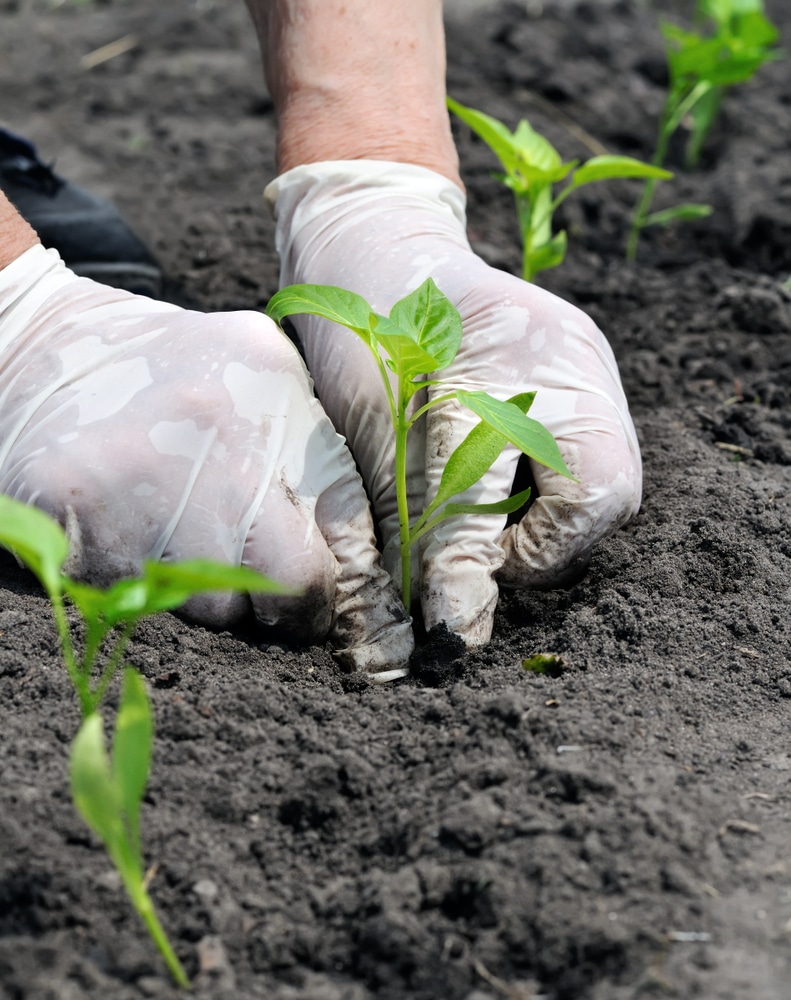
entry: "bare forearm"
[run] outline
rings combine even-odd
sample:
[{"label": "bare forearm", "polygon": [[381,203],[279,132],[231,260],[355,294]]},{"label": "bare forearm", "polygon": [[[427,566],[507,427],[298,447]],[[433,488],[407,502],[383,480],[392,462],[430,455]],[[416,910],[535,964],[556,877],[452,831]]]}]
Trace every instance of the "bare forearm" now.
[{"label": "bare forearm", "polygon": [[304,163],[344,159],[377,159],[413,163],[438,171],[460,185],[457,157],[445,107],[445,45],[441,0],[247,0],[259,34],[266,76],[278,119],[278,168],[281,172]]},{"label": "bare forearm", "polygon": [[35,232],[19,214],[0,190],[0,268],[5,267],[31,247],[37,244],[39,240]]}]

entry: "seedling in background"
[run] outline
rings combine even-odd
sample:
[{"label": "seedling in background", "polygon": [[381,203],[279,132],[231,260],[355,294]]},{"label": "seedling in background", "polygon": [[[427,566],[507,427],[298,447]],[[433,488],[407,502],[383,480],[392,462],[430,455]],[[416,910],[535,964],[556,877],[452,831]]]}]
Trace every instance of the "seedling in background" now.
[{"label": "seedling in background", "polygon": [[[147,782],[153,736],[153,718],[143,680],[132,668],[126,668],[116,723],[112,761],[108,757],[104,743],[104,724],[98,709],[117,670],[136,624],[145,616],[179,607],[194,594],[222,590],[286,594],[294,592],[245,567],[233,567],[204,560],[175,563],[144,562],[140,578],[122,580],[105,591],[76,582],[61,572],[70,548],[62,527],[42,511],[0,495],[0,545],[10,550],[36,575],[51,601],[66,668],[79,697],[83,722],[73,742],[70,757],[71,788],[75,806],[91,828],[99,835],[121,876],[132,903],[145,924],[177,985],[187,988],[190,984],[157,918],[146,885],[140,839],[140,807]],[[84,631],[81,655],[74,646],[65,603],[67,597],[83,619]],[[98,670],[98,661],[105,652],[104,666]]]},{"label": "seedling in background", "polygon": [[[471,128],[489,147],[502,164],[505,173],[495,175],[514,193],[523,246],[522,277],[530,282],[539,272],[561,265],[565,257],[567,246],[566,231],[553,232],[553,214],[568,196],[587,184],[604,180],[630,178],[646,178],[652,181],[671,178],[672,174],[659,166],[646,164],[630,157],[609,155],[596,156],[580,165],[578,160],[564,162],[552,144],[532,128],[527,120],[521,120],[513,133],[499,120],[447,98],[448,108]],[[553,194],[554,186],[563,181],[568,182],[557,194]]]},{"label": "seedling in background", "polygon": [[[780,56],[780,50],[773,47],[778,37],[778,31],[763,13],[763,0],[698,0],[696,12],[713,26],[709,34],[687,30],[665,21],[660,26],[664,38],[669,77],[669,88],[659,123],[657,142],[651,164],[661,166],[665,163],[671,138],[683,123],[690,129],[685,148],[685,162],[689,170],[698,164],[702,147],[714,123],[727,87],[750,80],[763,64]],[[652,225],[666,225],[677,220],[691,220],[710,215],[711,206],[699,204],[682,204],[658,212],[650,213],[657,182],[649,177],[636,208],[627,245],[627,259],[635,260],[641,230]]]},{"label": "seedling in background", "polygon": [[[410,414],[410,405],[416,393],[427,386],[442,386],[437,374],[450,366],[461,346],[462,324],[459,313],[429,278],[421,286],[395,304],[388,317],[377,314],[360,295],[332,286],[300,284],[284,288],[270,300],[266,313],[278,322],[294,314],[312,314],[339,324],[354,332],[367,344],[377,362],[389,406],[395,438],[395,481],[399,519],[402,599],[407,610],[411,603],[411,551],[415,543],[447,517],[462,514],[506,514],[517,510],[529,499],[530,489],[496,503],[482,504],[450,503],[450,499],[478,483],[509,442],[536,461],[572,479],[552,435],[540,423],[526,416],[536,393],[522,393],[502,402],[484,392],[456,390],[436,396]],[[450,455],[442,473],[437,495],[411,525],[409,516],[406,479],[407,436],[411,428],[433,407],[455,399],[482,419]],[[395,388],[391,385],[390,374],[395,375]]]}]

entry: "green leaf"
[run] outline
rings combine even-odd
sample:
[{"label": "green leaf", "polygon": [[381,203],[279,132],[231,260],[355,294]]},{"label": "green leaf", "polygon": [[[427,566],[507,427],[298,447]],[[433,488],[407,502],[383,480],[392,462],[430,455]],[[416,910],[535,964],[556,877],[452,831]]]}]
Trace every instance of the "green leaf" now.
[{"label": "green leaf", "polygon": [[561,156],[548,140],[533,129],[527,120],[523,119],[519,123],[513,137],[513,143],[524,165],[531,167],[551,175],[557,171],[572,167],[573,163],[563,165]]},{"label": "green leaf", "polygon": [[111,852],[126,838],[120,811],[120,796],[111,772],[110,762],[105,748],[103,720],[100,714],[94,712],[84,720],[72,744],[70,755],[70,778],[73,801],[79,813],[91,829],[100,837]]},{"label": "green leaf", "polygon": [[712,214],[712,206],[703,204],[685,203],[647,215],[641,226],[643,227],[654,225],[666,226],[676,220],[689,221],[706,217]]},{"label": "green leaf", "polygon": [[516,159],[514,137],[507,127],[498,120],[483,113],[462,105],[447,96],[446,101],[449,110],[467,124],[486,144],[500,161],[507,172],[512,172],[516,164]]},{"label": "green leaf", "polygon": [[[430,277],[414,291],[396,303],[390,313],[390,322],[409,338],[407,342],[391,333],[392,327],[379,323],[374,332],[375,339],[382,344],[397,364],[397,369],[406,379],[447,368],[456,356],[462,340],[462,323],[459,313]],[[410,354],[409,342],[420,350]],[[424,367],[428,358],[433,362],[430,368]]]},{"label": "green leaf", "polygon": [[113,741],[112,772],[120,798],[120,803],[127,820],[131,837],[131,844],[141,866],[139,827],[139,813],[148,778],[153,740],[153,717],[143,678],[133,668],[126,668]]},{"label": "green leaf", "polygon": [[370,346],[372,329],[377,318],[366,301],[360,296],[350,291],[329,285],[293,284],[279,291],[270,299],[265,314],[280,324],[285,317],[297,314],[309,314],[318,316],[342,325],[356,333]]},{"label": "green leaf", "polygon": [[43,511],[5,496],[0,496],[0,544],[11,551],[33,572],[50,595],[61,593],[61,568],[68,555],[69,547],[67,537],[58,523]]},{"label": "green leaf", "polygon": [[115,598],[111,596],[111,592],[118,584],[106,591],[68,578],[63,578],[63,588],[65,593],[86,621],[97,622],[102,622],[109,617],[110,621],[105,630],[112,628],[115,623],[112,612],[117,602]]},{"label": "green leaf", "polygon": [[[436,495],[420,519],[416,523],[416,527],[427,520],[442,504],[476,484],[490,468],[502,452],[507,443],[507,437],[501,432],[482,420],[471,430],[450,455],[444,467]],[[529,409],[535,396],[535,392],[519,394],[507,401],[523,414]]]},{"label": "green leaf", "polygon": [[209,560],[198,559],[172,563],[144,561],[140,576],[121,580],[104,591],[74,581],[64,580],[64,587],[69,597],[88,621],[102,620],[108,629],[122,622],[131,622],[148,615],[177,608],[195,594],[216,591],[234,591],[250,593],[295,594],[297,590],[279,583],[247,567],[237,567]]},{"label": "green leaf", "polygon": [[[772,22],[759,11],[746,12],[736,18],[733,31],[739,43],[749,49],[767,48],[775,43],[780,37],[779,32]],[[781,55],[776,51],[765,51],[766,58],[775,58]]]},{"label": "green leaf", "polygon": [[295,595],[301,593],[299,589],[278,582],[248,567],[236,566],[205,559],[195,559],[171,563],[150,561],[144,561],[142,579],[149,589],[144,614],[176,607],[195,594],[216,591],[232,591],[246,593],[263,593],[287,595]]},{"label": "green leaf", "polygon": [[594,157],[578,168],[572,176],[570,184],[571,188],[577,188],[589,183],[607,179],[622,178],[642,178],[669,179],[673,177],[672,172],[651,165],[627,156],[603,155]]},{"label": "green leaf", "polygon": [[719,87],[712,87],[695,103],[690,113],[692,121],[692,131],[687,143],[685,151],[685,161],[688,169],[694,169],[699,160],[701,150],[707,136],[718,114],[722,102],[723,88]]},{"label": "green leaf", "polygon": [[444,518],[460,514],[475,514],[479,515],[494,514],[500,515],[514,513],[526,504],[531,495],[532,489],[528,488],[520,492],[497,502],[474,504],[448,503],[443,511]]},{"label": "green leaf", "polygon": [[518,406],[510,402],[500,401],[483,392],[470,392],[459,389],[457,396],[460,402],[474,412],[493,428],[498,431],[530,458],[548,467],[570,479],[574,479],[567,467],[553,436],[543,425],[524,414]]}]

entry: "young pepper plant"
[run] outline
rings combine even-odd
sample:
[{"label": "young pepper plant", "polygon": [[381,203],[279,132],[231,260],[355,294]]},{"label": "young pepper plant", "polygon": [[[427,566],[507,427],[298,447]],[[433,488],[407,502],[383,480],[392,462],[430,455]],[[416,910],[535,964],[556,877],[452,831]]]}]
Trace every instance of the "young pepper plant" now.
[{"label": "young pepper plant", "polygon": [[[51,602],[65,665],[78,696],[83,718],[96,711],[121,662],[124,651],[138,622],[146,616],[177,608],[198,593],[227,590],[286,594],[294,592],[246,567],[235,567],[207,560],[193,560],[174,563],[144,562],[139,577],[123,579],[105,590],[75,581],[61,571],[69,552],[68,540],[60,525],[41,510],[0,495],[0,545],[12,551],[38,578]],[[66,599],[76,608],[84,623],[84,638],[81,652],[74,643],[66,611]],[[99,659],[106,652],[104,666],[98,671]]]},{"label": "young pepper plant", "polygon": [[[661,22],[660,29],[664,37],[669,77],[668,91],[660,117],[656,144],[651,163],[659,167],[665,163],[671,139],[683,123],[690,128],[685,148],[685,163],[689,170],[698,164],[702,147],[714,123],[727,87],[750,80],[764,63],[780,56],[780,50],[774,47],[779,32],[763,13],[763,0],[698,0],[697,13],[711,25],[710,32],[689,31],[669,22]],[[711,206],[703,204],[682,204],[656,212],[650,212],[656,188],[656,180],[648,178],[635,210],[627,244],[627,259],[635,260],[641,230],[649,226],[668,224],[676,220],[689,220],[704,217],[711,213]]]},{"label": "young pepper plant", "polygon": [[131,902],[150,934],[175,982],[182,988],[189,988],[189,980],[161,925],[148,892],[140,839],[140,808],[148,779],[153,739],[153,718],[150,704],[142,678],[134,669],[126,667],[114,734],[112,759],[108,756],[105,746],[103,718],[99,712],[93,712],[85,718],[72,744],[70,756],[70,778],[72,797],[76,808],[89,827],[99,836],[122,879]]},{"label": "young pepper plant", "polygon": [[[527,391],[502,402],[484,392],[457,390],[440,394],[410,413],[410,402],[423,387],[443,385],[437,374],[450,366],[461,346],[462,324],[458,312],[429,277],[420,287],[394,304],[388,317],[376,313],[360,295],[334,286],[299,284],[285,287],[270,300],[266,313],[277,322],[296,314],[311,314],[335,322],[354,332],[366,343],[376,360],[389,406],[395,441],[395,484],[399,519],[402,599],[407,610],[411,603],[411,551],[415,543],[447,517],[462,514],[505,514],[519,509],[529,499],[530,489],[495,503],[481,504],[448,502],[480,480],[509,442],[534,460],[572,479],[551,433],[537,421],[525,416],[536,393]],[[414,522],[410,523],[407,498],[406,461],[408,432],[431,408],[455,399],[482,419],[450,455],[443,470],[436,496]],[[395,376],[395,389],[391,383],[390,373]]]},{"label": "young pepper plant", "polygon": [[[501,163],[505,172],[496,175],[514,194],[523,247],[522,277],[530,282],[539,272],[561,265],[565,257],[567,246],[566,231],[553,232],[553,214],[569,195],[588,184],[603,180],[625,178],[669,179],[673,175],[659,166],[647,164],[627,156],[598,155],[580,165],[578,160],[563,162],[559,152],[525,120],[521,120],[513,133],[500,121],[479,111],[463,106],[448,96],[447,103],[449,110],[467,124],[489,147]],[[553,193],[554,186],[563,181],[568,182],[557,194]]]},{"label": "young pepper plant", "polygon": [[[177,985],[187,988],[190,983],[159,922],[147,890],[140,839],[140,807],[147,782],[153,736],[153,718],[143,680],[132,668],[126,668],[116,723],[111,763],[104,745],[104,724],[98,709],[120,664],[127,644],[137,623],[145,616],[178,607],[194,594],[218,590],[278,593],[294,592],[251,570],[202,560],[174,563],[145,562],[140,577],[122,580],[104,591],[70,579],[62,571],[69,549],[68,539],[58,523],[40,510],[0,495],[0,545],[8,549],[37,576],[51,602],[66,669],[78,695],[83,721],[73,742],[70,757],[71,788],[75,806],[90,827],[99,835],[121,876],[133,906],[142,919]],[[69,599],[82,618],[84,637],[80,654],[73,641],[64,599]],[[104,665],[98,670],[99,658],[108,645]]]}]

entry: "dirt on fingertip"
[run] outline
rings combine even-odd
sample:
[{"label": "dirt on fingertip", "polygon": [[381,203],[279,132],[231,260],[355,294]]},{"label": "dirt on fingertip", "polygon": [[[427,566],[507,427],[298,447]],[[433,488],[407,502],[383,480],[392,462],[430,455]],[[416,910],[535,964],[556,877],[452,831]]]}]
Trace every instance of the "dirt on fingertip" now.
[{"label": "dirt on fingertip", "polygon": [[[538,282],[588,311],[612,342],[640,439],[646,472],[642,510],[629,524],[595,549],[587,573],[564,590],[507,592],[500,600],[491,643],[467,653],[435,635],[421,650],[413,678],[379,686],[340,670],[328,645],[286,649],[252,629],[216,634],[166,614],[140,625],[129,656],[147,679],[156,717],[155,760],[142,814],[151,897],[200,998],[244,1000],[640,1000],[651,997],[776,1000],[789,996],[791,912],[791,657],[791,195],[788,154],[791,74],[784,58],[728,94],[698,170],[686,172],[675,146],[656,208],[686,201],[712,204],[710,218],[644,233],[636,265],[624,261],[624,245],[640,182],[592,183],[564,202],[557,222],[570,234],[567,262]],[[3,124],[31,138],[62,174],[114,200],[161,260],[172,300],[206,309],[263,309],[279,280],[272,225],[260,195],[274,173],[274,118],[244,4],[193,0],[88,3],[0,0],[0,81]],[[10,557],[0,557],[0,997],[12,1000],[171,1000],[178,996],[105,855],[71,805],[66,758],[79,718],[45,598]],[[612,153],[650,158],[666,80],[657,17],[682,18],[693,4],[674,0],[534,0],[447,6],[450,95],[514,126],[524,116],[569,159],[591,156],[590,136]],[[519,270],[519,234],[510,194],[491,177],[497,161],[456,122],[472,247],[497,268]],[[791,47],[791,4],[766,0],[786,51]],[[81,59],[129,35],[127,49],[87,70]],[[558,671],[524,669],[523,661],[550,652],[564,664]]]}]

